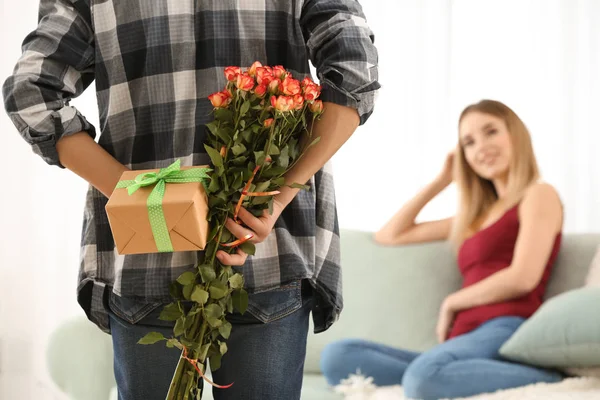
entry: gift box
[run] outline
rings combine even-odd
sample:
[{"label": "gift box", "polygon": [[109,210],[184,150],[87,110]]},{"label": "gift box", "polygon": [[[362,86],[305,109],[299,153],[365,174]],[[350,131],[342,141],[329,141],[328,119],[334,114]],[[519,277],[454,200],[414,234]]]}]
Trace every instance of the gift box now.
[{"label": "gift box", "polygon": [[208,203],[205,187],[210,179],[207,174],[210,170],[207,166],[193,167],[179,167],[181,162],[177,161],[167,168],[153,170],[127,171],[122,176],[105,207],[118,254],[135,254],[184,251],[199,251],[205,248],[209,227],[207,219]]}]

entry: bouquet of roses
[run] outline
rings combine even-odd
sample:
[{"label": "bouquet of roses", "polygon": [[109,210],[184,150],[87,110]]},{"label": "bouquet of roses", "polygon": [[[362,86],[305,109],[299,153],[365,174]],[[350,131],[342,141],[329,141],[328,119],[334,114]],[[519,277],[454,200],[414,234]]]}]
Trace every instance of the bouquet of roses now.
[{"label": "bouquet of roses", "polygon": [[[236,240],[224,225],[229,217],[238,223],[238,212],[243,207],[258,217],[267,209],[272,213],[274,197],[285,183],[284,174],[294,166],[309,147],[317,143],[319,138],[312,139],[312,124],[323,113],[323,105],[319,97],[321,88],[308,77],[299,82],[281,66],[269,67],[256,62],[244,73],[240,67],[227,67],[224,72],[228,82],[224,90],[210,95],[209,99],[214,107],[214,121],[207,125],[210,132],[205,147],[213,165],[207,190],[209,210],[208,215],[210,230],[203,261],[195,270],[183,273],[169,288],[174,301],[162,310],[161,319],[175,322],[173,338],[166,338],[160,333],[150,333],[140,340],[139,344],[152,344],[165,340],[167,347],[181,349],[181,355],[167,395],[167,400],[200,399],[202,394],[202,379],[219,388],[231,387],[216,385],[203,375],[209,359],[212,371],[218,369],[223,355],[227,352],[227,340],[233,327],[226,319],[226,314],[236,310],[244,314],[248,304],[248,295],[244,288],[243,276],[233,270],[231,266],[223,265],[215,255],[219,249],[232,253],[239,248],[248,254],[255,254],[254,245],[250,242],[251,236]],[[289,186],[306,189],[304,185],[294,184]]]}]

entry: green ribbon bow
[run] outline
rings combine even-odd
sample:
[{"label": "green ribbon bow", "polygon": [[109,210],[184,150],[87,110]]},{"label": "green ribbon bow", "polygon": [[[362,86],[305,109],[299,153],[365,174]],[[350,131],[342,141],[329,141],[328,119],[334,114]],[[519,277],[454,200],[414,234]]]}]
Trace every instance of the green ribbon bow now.
[{"label": "green ribbon bow", "polygon": [[159,252],[173,252],[173,247],[171,242],[167,225],[162,206],[162,202],[165,193],[166,183],[180,183],[201,182],[206,188],[207,182],[210,178],[207,173],[212,170],[208,168],[193,168],[185,170],[180,170],[180,160],[176,160],[173,164],[156,172],[145,173],[139,175],[133,180],[129,180],[119,181],[116,188],[127,188],[130,196],[142,187],[155,185],[147,200],[147,206],[150,223],[156,245]]}]

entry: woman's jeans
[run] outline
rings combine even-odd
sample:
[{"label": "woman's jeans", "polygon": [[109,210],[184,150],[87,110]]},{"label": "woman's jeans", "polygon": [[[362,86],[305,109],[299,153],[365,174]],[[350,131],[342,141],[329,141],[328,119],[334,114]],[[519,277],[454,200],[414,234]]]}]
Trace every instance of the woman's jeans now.
[{"label": "woman's jeans", "polygon": [[[310,285],[299,281],[281,288],[249,296],[249,310],[243,315],[237,313],[227,316],[233,327],[227,343],[229,351],[223,356],[221,368],[212,372],[212,379],[216,384],[225,385],[235,382],[230,389],[216,389],[205,383],[204,390],[212,390],[215,400],[237,399],[258,400],[300,399],[310,311],[312,306]],[[163,342],[152,345],[141,345],[136,342],[150,331],[160,332],[166,337],[172,337],[173,323],[157,319],[163,307],[156,309],[134,324],[128,321],[131,317],[121,298],[120,305],[112,299],[110,320],[114,351],[114,367],[120,400],[164,400],[181,352],[175,348],[167,349]]]},{"label": "woman's jeans", "polygon": [[374,378],[374,383],[381,386],[402,384],[406,397],[427,400],[446,398],[464,397],[541,382],[559,382],[563,377],[559,372],[513,363],[501,358],[498,351],[524,321],[521,317],[499,317],[486,322],[472,332],[451,339],[423,353],[410,352],[362,340],[344,340],[332,343],[324,349],[321,359],[321,368],[329,384],[334,385],[359,370],[362,375]]}]

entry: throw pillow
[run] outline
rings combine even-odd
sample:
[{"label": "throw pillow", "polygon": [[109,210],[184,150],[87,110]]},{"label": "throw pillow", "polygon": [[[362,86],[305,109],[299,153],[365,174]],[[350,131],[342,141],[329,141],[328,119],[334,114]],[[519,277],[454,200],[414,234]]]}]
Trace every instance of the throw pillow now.
[{"label": "throw pillow", "polygon": [[584,287],[565,292],[546,301],[513,335],[500,349],[500,354],[509,360],[547,368],[592,367],[600,367],[600,287]]},{"label": "throw pillow", "polygon": [[585,285],[588,287],[600,287],[600,247],[599,245],[596,254],[591,263],[589,271],[586,280]]}]

